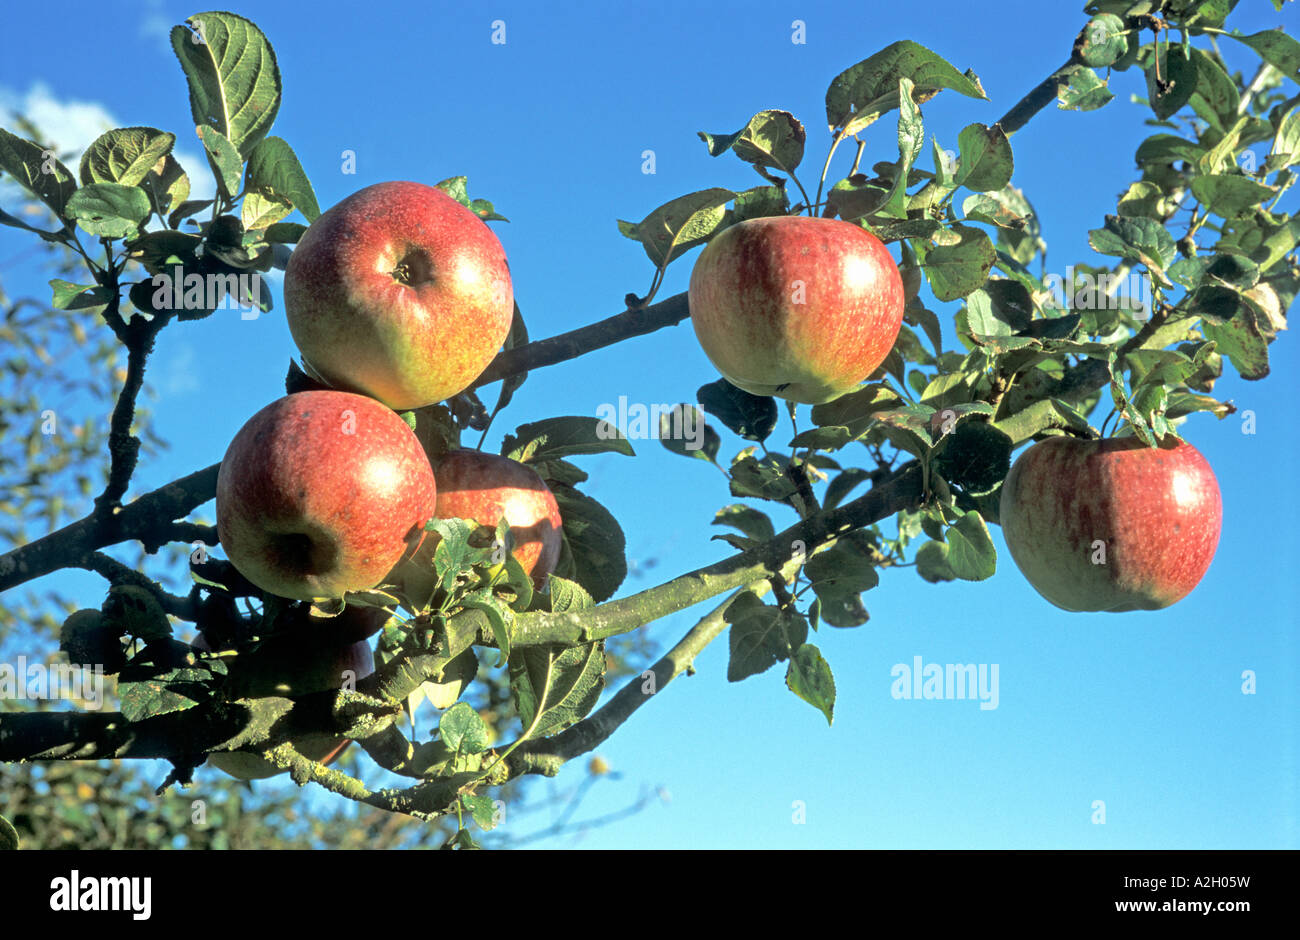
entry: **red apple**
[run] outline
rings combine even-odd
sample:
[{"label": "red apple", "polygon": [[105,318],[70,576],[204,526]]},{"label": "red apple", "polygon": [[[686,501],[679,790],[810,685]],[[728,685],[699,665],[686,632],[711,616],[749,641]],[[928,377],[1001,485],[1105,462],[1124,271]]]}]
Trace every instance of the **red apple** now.
[{"label": "red apple", "polygon": [[219,540],[236,569],[258,587],[276,595],[304,600],[339,597],[346,592],[372,589],[415,543],[436,505],[436,484],[424,451],[410,427],[396,414],[371,398],[339,391],[307,391],[283,397],[255,414],[236,435],[223,458],[217,481],[216,509]]},{"label": "red apple", "polygon": [[845,221],[799,216],[749,219],[725,229],[706,246],[693,268],[688,292],[691,319],[704,352],[727,380],[755,395],[775,395],[794,402],[824,403],[851,391],[879,367],[893,347],[903,318],[904,288],[895,261],[877,237]]},{"label": "red apple", "polygon": [[1003,483],[999,517],[1007,545],[1018,567],[1033,587],[1055,606],[1072,611],[1109,611],[1152,610],[1167,607],[1187,595],[1203,577],[1215,553],[1221,529],[1222,509],[1217,480],[1203,455],[1188,443],[1172,440],[1152,449],[1134,437],[1089,440],[1060,436],[1035,443],[1018,458]]},{"label": "red apple", "polygon": [[477,215],[439,189],[415,182],[384,182],[359,190],[324,213],[309,227],[292,254],[285,272],[284,295],[287,324],[308,368],[333,387],[365,393],[400,411],[417,408],[454,396],[469,386],[482,372],[503,344],[512,323],[513,297],[509,267],[501,243]]},{"label": "red apple", "polygon": [[[466,449],[451,451],[440,459],[435,470],[438,491],[435,517],[443,519],[458,518],[470,520],[494,528],[503,517],[508,521],[515,545],[512,553],[537,587],[541,587],[558,562],[562,540],[561,519],[555,498],[541,477],[529,467],[506,457]],[[414,557],[413,564],[420,572],[430,568],[437,537],[427,538]]]}]

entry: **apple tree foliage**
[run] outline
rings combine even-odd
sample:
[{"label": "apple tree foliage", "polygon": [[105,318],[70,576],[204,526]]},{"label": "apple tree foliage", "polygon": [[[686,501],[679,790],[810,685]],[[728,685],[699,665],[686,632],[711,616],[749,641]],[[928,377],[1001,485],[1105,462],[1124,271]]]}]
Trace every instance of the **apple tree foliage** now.
[{"label": "apple tree foliage", "polygon": [[[358,803],[426,818],[456,817],[456,845],[473,844],[468,821],[493,826],[493,788],[531,774],[548,774],[596,746],[726,631],[731,682],[784,666],[788,689],[833,720],[836,684],[814,634],[867,623],[866,596],[890,567],[911,566],[926,582],[991,578],[1000,489],[1015,447],[1051,434],[1096,436],[1110,423],[1152,445],[1200,411],[1222,419],[1235,409],[1212,393],[1225,367],[1252,381],[1269,375],[1268,351],[1300,286],[1300,220],[1279,208],[1300,164],[1300,43],[1279,29],[1244,35],[1227,24],[1237,0],[1093,0],[1064,63],[993,124],[970,123],[952,140],[927,139],[922,107],[938,94],[985,100],[979,78],[912,40],[895,41],[833,77],[825,95],[826,146],[809,155],[806,123],[785,110],[762,110],[731,133],[699,133],[708,155],[743,160],[760,178],[752,189],[701,188],[617,228],[644,249],[652,271],[646,295],[628,294],[626,311],[560,336],[533,342],[519,310],[505,347],[474,388],[501,383],[491,408],[472,390],[405,416],[432,455],[460,445],[462,433],[484,434],[535,370],[684,320],[685,295],[655,300],[667,268],[732,224],[755,217],[807,213],[857,224],[896,248],[908,297],[904,325],[886,362],[859,390],[802,412],[715,381],[662,420],[711,417],[699,450],[665,434],[669,450],[714,464],[728,480],[715,538],[736,550],[712,565],[614,600],[629,571],[618,521],[583,489],[582,456],[607,451],[635,458],[630,442],[597,418],[557,415],[506,434],[501,453],[535,468],[554,490],[564,522],[561,565],[542,591],[499,549],[510,537],[455,519],[429,523],[440,537],[430,571],[401,597],[384,586],[314,610],[327,615],[350,603],[393,612],[378,641],[379,671],[354,689],[285,699],[230,700],[227,680],[240,661],[195,653],[172,637],[182,619],[209,630],[236,618],[252,645],[303,611],[250,585],[207,551],[216,534],[185,518],[214,495],[215,465],[122,504],[142,445],[134,429],[145,361],[162,327],[213,313],[221,296],[159,301],[151,277],[163,271],[225,276],[268,271],[293,245],[320,211],[307,174],[287,142],[269,134],[282,99],[272,45],[253,23],[228,13],[197,14],[171,34],[217,195],[195,201],[169,132],[143,126],[110,130],[91,145],[75,171],[25,137],[0,129],[0,168],[47,205],[56,227],[41,229],[5,213],[0,218],[84,260],[86,275],[51,281],[55,308],[103,319],[126,357],[107,440],[86,439],[109,454],[106,484],[89,516],[0,556],[0,591],[68,565],[99,569],[114,585],[101,611],[76,611],[63,626],[63,647],[74,661],[107,661],[118,674],[119,723],[52,728],[42,715],[0,715],[0,759],[166,757],[183,784],[209,751],[243,749]],[[1081,113],[1112,105],[1111,77],[1129,69],[1145,76],[1148,136],[1135,151],[1136,176],[1088,235],[1096,260],[1071,264],[1072,284],[1047,273],[1043,233],[1029,194],[1015,185],[1013,136],[1047,105]],[[658,661],[640,669],[598,709],[612,661],[607,646],[664,616],[713,599],[716,606]],[[380,766],[411,781],[407,788],[372,790],[357,776],[307,760],[288,742],[308,729],[352,736]],[[101,548],[137,539],[149,555],[170,543],[194,544],[189,594],[177,597],[138,570],[87,563]],[[442,711],[424,740],[406,738],[395,719],[422,698]],[[486,221],[505,221],[489,200],[471,197],[465,176],[438,184]],[[508,720],[489,721],[465,700],[487,682]],[[1219,49],[1237,43],[1257,60],[1250,74],[1231,71]],[[721,427],[742,441],[734,457],[723,459]],[[830,166],[852,149],[852,167],[836,180]],[[797,520],[780,532],[771,512],[785,507]],[[291,366],[289,391],[312,383]],[[1123,289],[1137,278],[1149,288],[1143,297]],[[270,311],[271,297],[239,297]]]}]

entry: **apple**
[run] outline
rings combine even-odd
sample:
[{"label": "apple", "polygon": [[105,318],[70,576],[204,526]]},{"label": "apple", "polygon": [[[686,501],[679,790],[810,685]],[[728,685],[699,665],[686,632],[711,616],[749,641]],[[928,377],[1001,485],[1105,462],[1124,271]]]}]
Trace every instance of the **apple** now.
[{"label": "apple", "polygon": [[[349,677],[358,681],[374,673],[375,664],[372,650],[365,640],[339,645],[313,646],[307,630],[297,629],[288,634],[267,640],[253,652],[240,654],[232,667],[229,679],[231,697],[252,697],[302,695],[341,687]],[[208,754],[208,763],[241,780],[263,779],[283,772],[264,758],[245,752],[227,751]],[[327,764],[342,753],[351,740],[329,732],[310,732],[292,740],[292,745],[305,757]],[[199,651],[210,652],[212,647],[201,632],[192,645]]]},{"label": "apple", "polygon": [[496,237],[476,214],[437,188],[414,182],[384,182],[359,190],[319,216],[299,241],[286,267],[284,289],[286,319],[309,372],[333,387],[364,393],[397,410],[415,409],[455,396],[476,380],[501,347],[513,321],[513,292],[505,251]]},{"label": "apple", "polygon": [[1010,554],[1030,584],[1052,604],[1069,611],[1120,611],[1162,609],[1180,600],[1196,586],[1210,565],[1219,540],[1222,518],[1220,490],[1207,460],[1192,445],[1172,439],[1152,448],[1133,437],[1087,440],[1059,435],[1040,441],[1021,454],[1004,480],[1000,500],[1000,521]]},{"label": "apple", "polygon": [[839,220],[798,216],[749,219],[725,229],[704,248],[691,273],[688,295],[691,320],[700,343],[712,363],[730,383],[755,395],[773,395],[795,402],[822,404],[854,389],[881,365],[897,340],[905,304],[903,283],[893,258],[877,238],[856,225]]},{"label": "apple", "polygon": [[[561,518],[555,498],[541,477],[529,467],[509,458],[468,449],[449,451],[439,460],[434,472],[437,482],[436,519],[462,518],[493,528],[504,518],[509,524],[514,543],[512,554],[537,587],[542,587],[558,562],[562,543]],[[424,588],[438,539],[436,534],[430,533],[409,564],[405,563],[392,579],[409,590],[417,584]]]},{"label": "apple", "polygon": [[256,413],[235,436],[222,460],[216,486],[217,533],[230,561],[246,579],[271,594],[303,600],[341,597],[345,592],[373,589],[416,542],[436,506],[436,483],[424,450],[410,427],[395,413],[371,398],[340,391],[305,391],[281,398]]}]

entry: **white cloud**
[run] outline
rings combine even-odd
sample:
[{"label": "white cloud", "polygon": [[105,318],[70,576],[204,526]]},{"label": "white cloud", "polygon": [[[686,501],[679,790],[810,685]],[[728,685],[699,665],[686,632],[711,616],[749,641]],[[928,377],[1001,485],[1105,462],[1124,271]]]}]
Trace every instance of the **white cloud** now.
[{"label": "white cloud", "polygon": [[25,94],[0,86],[0,123],[12,128],[16,115],[22,115],[35,124],[43,136],[42,142],[53,145],[65,162],[73,167],[90,143],[102,133],[118,125],[109,111],[101,103],[90,101],[62,101],[55,97],[48,85],[36,81]]},{"label": "white cloud", "polygon": [[161,394],[168,398],[180,397],[197,392],[200,388],[199,363],[194,346],[188,342],[182,342],[174,347],[166,359],[156,386]]},{"label": "white cloud", "polygon": [[146,0],[143,4],[139,23],[138,34],[143,38],[152,40],[158,44],[160,48],[170,55],[172,51],[170,40],[170,32],[173,26],[179,23],[179,19],[173,20],[165,11],[161,0]]},{"label": "white cloud", "polygon": [[[95,139],[107,130],[124,125],[103,105],[95,101],[59,100],[46,83],[36,82],[25,93],[0,85],[0,125],[15,131],[15,116],[22,115],[38,128],[42,136],[42,142],[53,146],[65,164],[75,173],[82,154]],[[178,144],[172,153],[189,175],[191,184],[190,199],[211,199],[215,194],[215,183],[203,152],[178,145],[182,138],[178,133]]]}]

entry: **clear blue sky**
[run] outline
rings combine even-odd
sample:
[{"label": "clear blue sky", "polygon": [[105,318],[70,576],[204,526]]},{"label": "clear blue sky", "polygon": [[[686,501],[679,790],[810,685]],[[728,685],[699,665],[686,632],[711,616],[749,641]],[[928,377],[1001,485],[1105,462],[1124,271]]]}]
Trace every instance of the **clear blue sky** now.
[{"label": "clear blue sky", "polygon": [[[585,838],[587,847],[1299,848],[1297,776],[1296,511],[1296,338],[1284,333],[1271,349],[1273,376],[1256,384],[1225,376],[1215,393],[1256,414],[1257,434],[1244,436],[1239,418],[1192,417],[1183,432],[1212,462],[1223,493],[1225,523],[1217,557],[1197,591],[1164,612],[1113,615],[1064,614],[1040,598],[1018,574],[994,528],[1000,569],[991,582],[929,586],[910,571],[888,572],[865,598],[872,620],[854,631],[824,627],[816,640],[836,673],[835,727],[784,688],[781,670],[729,685],[725,636],[697,659],[698,674],[672,683],[599,750],[623,777],[594,787],[581,817],[626,806],[642,786],[664,786],[673,799]],[[825,159],[824,89],[837,73],[893,41],[910,37],[980,75],[988,103],[946,92],[923,107],[927,135],[951,149],[966,123],[991,123],[1064,60],[1081,25],[1083,2],[783,3],[531,4],[235,3],[226,8],[256,20],[276,47],[285,92],[274,131],[296,148],[324,207],[371,182],[469,175],[471,195],[489,198],[511,222],[494,226],[509,255],[517,298],[534,338],[554,334],[619,312],[626,292],[643,293],[653,273],[640,247],[618,235],[615,219],[637,220],[671,197],[716,185],[740,189],[762,182],[732,155],[711,159],[695,132],[733,132],[764,107],[792,110],[809,129],[806,177]],[[80,127],[97,106],[120,125],[149,124],[177,132],[183,152],[201,153],[191,131],[184,78],[165,41],[165,28],[202,9],[164,1],[85,3],[56,45],[10,41],[0,65],[0,106],[38,105]],[[280,312],[248,322],[228,313],[165,330],[149,377],[159,385],[155,425],[174,447],[136,475],[136,493],[218,460],[243,420],[278,395],[293,346]],[[1017,183],[1035,204],[1049,245],[1048,270],[1100,259],[1085,242],[1134,176],[1133,155],[1150,111],[1128,101],[1144,89],[1135,70],[1112,79],[1116,100],[1097,113],[1061,112],[1051,105],[1013,138]],[[641,441],[636,458],[583,457],[592,493],[622,520],[633,560],[658,560],[649,576],[670,576],[716,560],[726,552],[708,521],[730,498],[717,471]],[[534,374],[493,429],[489,447],[518,424],[555,414],[593,415],[602,403],[687,401],[715,375],[686,323]],[[982,712],[974,701],[896,701],[889,696],[893,663],[999,663],[1000,707]],[[1244,0],[1232,23],[1247,32],[1297,21],[1262,0]],[[22,4],[5,11],[9,37],[46,36],[49,12]],[[892,115],[869,130],[866,163],[897,158]],[[666,649],[702,611],[674,616],[649,628]],[[672,266],[661,297],[686,289],[692,256]],[[102,582],[71,576],[85,603],[98,606]],[[21,235],[0,231],[0,262],[27,247]],[[1241,69],[1255,64],[1228,39],[1222,48]],[[1258,695],[1242,695],[1240,674],[1257,671]],[[343,150],[357,152],[357,175],[340,173]],[[790,43],[793,19],[806,21],[806,45]],[[506,22],[506,44],[491,44],[492,20]],[[1106,825],[1090,823],[1095,800],[1106,802]],[[654,150],[658,172],[642,174],[643,150]],[[7,288],[17,295],[25,283],[6,267]],[[806,824],[791,822],[795,800],[806,805]],[[949,324],[958,304],[931,304]],[[844,148],[835,178],[846,172],[852,148]],[[724,431],[724,457],[742,445]],[[651,585],[646,576],[629,579],[625,591]],[[28,291],[46,290],[34,271]],[[560,784],[586,773],[573,765]]]}]

